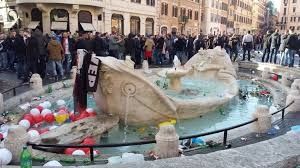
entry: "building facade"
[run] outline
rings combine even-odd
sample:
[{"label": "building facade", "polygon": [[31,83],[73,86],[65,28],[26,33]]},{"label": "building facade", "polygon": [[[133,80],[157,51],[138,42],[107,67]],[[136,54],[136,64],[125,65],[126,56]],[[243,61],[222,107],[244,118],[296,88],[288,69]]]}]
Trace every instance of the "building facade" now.
[{"label": "building facade", "polygon": [[227,27],[228,22],[228,18],[230,17],[229,9],[229,5],[228,0],[204,0],[203,5],[203,17],[202,15],[203,20],[202,29],[204,34],[217,34],[225,32],[229,31],[228,30],[228,25]]},{"label": "building facade", "polygon": [[262,29],[264,25],[266,20],[265,21],[266,9],[266,0],[254,0],[253,3],[253,8],[252,12],[253,10],[252,25],[252,31],[255,32],[256,32]]},{"label": "building facade", "polygon": [[247,31],[252,30],[253,16],[252,12],[253,8],[253,0],[230,0],[230,6],[231,4],[233,11],[234,9],[234,21],[233,25],[234,29],[234,33],[239,34],[245,34]]},{"label": "building facade", "polygon": [[277,25],[281,32],[283,32],[287,30],[292,27],[294,28],[297,33],[300,33],[300,0],[281,0],[281,5],[278,20],[279,18],[278,23]]},{"label": "building facade", "polygon": [[160,0],[158,5],[157,8],[157,13],[158,17],[157,28],[160,32],[156,32],[161,34],[174,33],[181,33],[189,35],[194,35],[199,34],[199,33],[201,29],[201,19],[200,15],[201,15],[202,6],[201,0]]},{"label": "building facade", "polygon": [[[19,22],[18,27],[35,29],[37,27],[45,32],[49,33],[51,31],[69,31],[73,33],[79,31],[106,32],[110,33],[129,34],[130,32],[136,34],[155,34],[156,19],[156,4],[155,0],[79,0],[76,1],[72,0],[58,1],[60,0],[49,0],[46,2],[42,0],[15,0],[15,11],[17,14]],[[15,26],[14,22],[8,22],[7,26],[3,25],[7,30]]]}]

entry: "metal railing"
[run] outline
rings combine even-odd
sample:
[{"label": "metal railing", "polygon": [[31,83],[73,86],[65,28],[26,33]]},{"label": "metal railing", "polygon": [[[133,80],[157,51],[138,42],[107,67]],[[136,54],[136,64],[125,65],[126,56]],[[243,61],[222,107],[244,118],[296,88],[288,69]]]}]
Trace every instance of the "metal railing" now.
[{"label": "metal railing", "polygon": [[19,85],[12,88],[6,90],[2,92],[3,95],[8,93],[12,91],[13,92],[13,96],[16,96],[17,94],[16,90],[19,88],[26,86],[28,86],[29,88],[30,84],[31,83],[25,83],[20,85]]},{"label": "metal railing", "polygon": [[[90,161],[94,163],[94,148],[100,148],[117,147],[130,146],[143,145],[156,143],[156,140],[148,140],[146,141],[127,142],[123,143],[104,144],[88,145],[71,145],[51,144],[38,144],[28,143],[28,145],[33,147],[33,149],[42,150],[44,149],[42,148],[64,148],[62,149],[71,148],[89,148],[90,152]],[[258,121],[258,118],[251,120],[237,125],[213,131],[197,134],[186,136],[182,136],[178,139],[181,140],[191,139],[194,138],[201,137],[214,134],[223,132],[223,145],[225,146],[227,143],[228,135],[228,131],[247,125],[255,122]],[[292,105],[295,102],[293,101],[287,105],[279,110],[271,114],[274,115],[282,112],[281,119],[284,120],[285,113],[285,109]]]}]

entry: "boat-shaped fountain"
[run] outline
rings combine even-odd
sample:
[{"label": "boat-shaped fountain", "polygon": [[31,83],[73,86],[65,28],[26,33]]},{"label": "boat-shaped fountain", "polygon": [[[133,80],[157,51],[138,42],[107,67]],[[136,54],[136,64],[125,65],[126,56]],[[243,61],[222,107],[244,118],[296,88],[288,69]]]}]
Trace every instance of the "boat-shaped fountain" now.
[{"label": "boat-shaped fountain", "polygon": [[[98,57],[101,61],[100,75],[97,92],[95,94],[95,99],[99,108],[106,113],[118,115],[121,121],[123,121],[127,124],[157,123],[171,119],[184,119],[198,117],[219,107],[225,104],[233,98],[238,92],[238,84],[236,78],[236,72],[228,56],[225,51],[218,48],[208,50],[201,50],[195,55],[183,66],[176,65],[174,68],[167,68],[154,71],[150,74],[143,71],[134,70],[131,65],[130,60],[123,61],[110,57]],[[157,85],[157,82],[166,86],[162,88]]]}]

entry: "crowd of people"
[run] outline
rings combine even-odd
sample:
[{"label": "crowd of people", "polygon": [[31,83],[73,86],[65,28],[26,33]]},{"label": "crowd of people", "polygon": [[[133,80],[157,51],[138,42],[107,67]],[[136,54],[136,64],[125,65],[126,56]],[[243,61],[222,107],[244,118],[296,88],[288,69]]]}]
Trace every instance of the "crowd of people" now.
[{"label": "crowd of people", "polygon": [[[84,49],[89,52],[94,53],[98,56],[112,56],[118,59],[124,59],[128,54],[134,62],[136,67],[140,67],[144,59],[150,64],[161,65],[167,64],[172,65],[175,54],[179,58],[182,64],[186,63],[199,49],[212,49],[217,46],[221,46],[229,54],[232,61],[236,61],[242,49],[242,61],[246,60],[246,54],[251,62],[251,52],[254,48],[257,52],[262,52],[262,62],[268,62],[293,67],[295,54],[300,52],[300,36],[295,33],[293,29],[281,35],[278,30],[273,31],[268,31],[264,36],[260,34],[251,35],[250,30],[246,35],[228,34],[224,32],[216,35],[211,34],[205,35],[201,33],[195,37],[191,35],[178,35],[174,34],[147,36],[130,34],[126,36],[116,34],[100,33],[97,32],[94,34],[86,32],[72,34],[69,32],[52,32],[49,34],[44,34],[38,29],[32,31],[28,30],[10,31],[8,35],[3,33],[0,34],[0,71],[8,71],[17,72],[18,78],[28,83],[31,74],[38,73],[42,78],[46,77],[55,80],[65,79],[70,73],[72,66],[77,64],[77,49]],[[277,55],[280,55],[278,63]]]}]

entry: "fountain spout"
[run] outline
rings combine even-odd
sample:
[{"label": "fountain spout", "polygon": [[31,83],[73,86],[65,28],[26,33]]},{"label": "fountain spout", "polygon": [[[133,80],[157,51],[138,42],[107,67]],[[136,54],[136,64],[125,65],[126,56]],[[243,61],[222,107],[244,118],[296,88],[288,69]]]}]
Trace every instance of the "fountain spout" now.
[{"label": "fountain spout", "polygon": [[169,88],[176,91],[180,91],[181,89],[181,78],[187,74],[188,72],[187,70],[179,69],[172,69],[167,71],[166,76],[170,81],[170,86]]},{"label": "fountain spout", "polygon": [[181,65],[181,63],[177,56],[175,54],[173,61],[173,63],[175,70],[179,68]]}]

